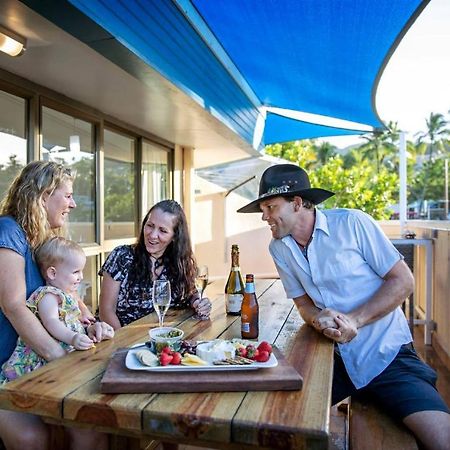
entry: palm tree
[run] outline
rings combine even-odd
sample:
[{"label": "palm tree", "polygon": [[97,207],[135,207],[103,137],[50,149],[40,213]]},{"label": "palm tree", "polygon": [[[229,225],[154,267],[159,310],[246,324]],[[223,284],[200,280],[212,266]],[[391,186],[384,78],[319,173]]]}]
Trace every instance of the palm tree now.
[{"label": "palm tree", "polygon": [[[431,170],[434,157],[441,154],[445,153],[446,149],[446,139],[450,134],[450,130],[447,128],[449,123],[441,113],[430,113],[429,117],[426,121],[426,127],[428,129],[424,132],[419,134],[416,143],[419,147],[425,145],[425,157],[428,156],[428,164],[424,165],[424,170],[426,171],[424,179],[427,180]],[[427,183],[424,182],[419,200],[419,211],[421,211],[423,203],[425,199],[427,187]]]},{"label": "palm tree", "polygon": [[324,165],[329,159],[337,154],[336,147],[328,142],[322,142],[318,147],[316,144],[317,159],[320,164],[320,165]]},{"label": "palm tree", "polygon": [[367,142],[359,147],[364,159],[368,159],[370,161],[375,161],[378,174],[382,165],[391,166],[388,168],[393,168],[393,161],[392,163],[393,156],[397,154],[397,144],[399,137],[399,131],[396,123],[390,121],[384,129],[375,129],[372,133],[361,137]]}]

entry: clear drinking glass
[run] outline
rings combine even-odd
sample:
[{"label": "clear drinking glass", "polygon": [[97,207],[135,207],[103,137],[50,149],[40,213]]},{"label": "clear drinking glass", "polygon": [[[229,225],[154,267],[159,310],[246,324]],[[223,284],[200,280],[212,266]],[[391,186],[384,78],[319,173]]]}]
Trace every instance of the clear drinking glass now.
[{"label": "clear drinking glass", "polygon": [[[201,299],[208,283],[208,267],[205,265],[201,265],[196,268],[198,269],[197,270],[195,280],[195,285]],[[199,314],[196,314],[192,317],[196,319],[204,320],[208,318],[207,316],[203,316]]]},{"label": "clear drinking glass", "polygon": [[171,293],[170,282],[166,280],[155,280],[153,283],[152,293],[153,301],[153,305],[156,312],[158,316],[159,322],[159,327],[163,327],[164,318],[167,311],[170,305],[171,297]]},{"label": "clear drinking glass", "polygon": [[203,294],[206,287],[208,283],[208,267],[205,265],[200,265],[202,266],[198,266],[195,280],[195,284],[200,296],[200,298],[203,298]]}]

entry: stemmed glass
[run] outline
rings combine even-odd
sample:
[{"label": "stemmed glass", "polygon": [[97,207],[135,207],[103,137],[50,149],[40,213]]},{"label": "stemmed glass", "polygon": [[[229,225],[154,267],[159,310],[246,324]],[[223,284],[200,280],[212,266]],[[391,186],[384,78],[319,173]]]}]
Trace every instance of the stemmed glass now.
[{"label": "stemmed glass", "polygon": [[195,284],[200,296],[200,298],[203,298],[203,294],[206,287],[208,283],[208,267],[205,265],[200,265],[202,266],[198,266],[195,280]]},{"label": "stemmed glass", "polygon": [[158,316],[159,322],[159,327],[163,327],[164,318],[166,313],[169,308],[171,299],[171,293],[170,282],[166,280],[155,280],[153,283],[152,293],[153,299],[153,305],[156,312]]},{"label": "stemmed glass", "polygon": [[[197,270],[195,280],[195,285],[201,299],[203,298],[203,294],[206,287],[208,283],[208,268],[206,265],[202,265],[197,267]],[[208,318],[208,317],[197,313],[192,317],[195,319],[204,320]]]}]

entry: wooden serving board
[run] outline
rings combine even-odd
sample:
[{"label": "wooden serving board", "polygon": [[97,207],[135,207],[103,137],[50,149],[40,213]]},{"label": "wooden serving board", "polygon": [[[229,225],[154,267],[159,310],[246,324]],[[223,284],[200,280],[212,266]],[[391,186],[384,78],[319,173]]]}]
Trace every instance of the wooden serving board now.
[{"label": "wooden serving board", "polygon": [[165,372],[136,371],[127,369],[125,365],[125,359],[128,349],[120,349],[113,354],[101,381],[101,392],[110,394],[129,393],[178,393],[201,392],[260,391],[300,390],[304,381],[295,368],[291,366],[278,349],[273,349],[279,364],[275,367],[266,369],[230,371]]}]

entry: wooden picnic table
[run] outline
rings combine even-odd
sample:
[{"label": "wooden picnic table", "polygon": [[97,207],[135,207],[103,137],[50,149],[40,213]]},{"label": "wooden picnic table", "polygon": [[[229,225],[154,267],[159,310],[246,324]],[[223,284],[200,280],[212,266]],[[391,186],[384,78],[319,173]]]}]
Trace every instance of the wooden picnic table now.
[{"label": "wooden picnic table", "polygon": [[[303,322],[291,300],[287,299],[280,281],[275,279],[257,279],[256,289],[260,307],[260,330],[259,341],[266,340],[276,345],[303,377],[303,390],[159,394],[101,394],[100,381],[112,354],[118,349],[148,340],[148,329],[157,325],[156,314],[152,314],[119,330],[113,340],[100,343],[92,350],[74,352],[36,371],[8,384],[0,390],[0,408],[33,413],[57,423],[89,427],[112,433],[139,438],[149,438],[178,443],[187,443],[215,448],[328,449],[333,352],[332,343]],[[211,321],[198,321],[192,317],[192,311],[170,309],[164,323],[184,329],[186,339],[206,340],[220,337],[226,339],[240,336],[240,317],[226,315],[223,292],[224,280],[217,280],[208,286],[206,293],[213,302]]]}]

